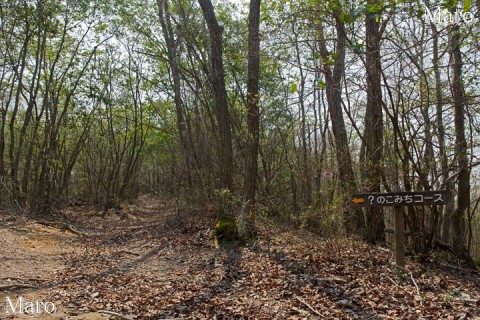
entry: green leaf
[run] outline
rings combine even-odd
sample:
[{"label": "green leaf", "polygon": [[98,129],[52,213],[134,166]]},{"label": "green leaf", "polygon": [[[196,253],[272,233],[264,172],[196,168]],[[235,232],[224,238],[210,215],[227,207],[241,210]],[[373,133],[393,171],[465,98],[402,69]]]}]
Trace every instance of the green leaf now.
[{"label": "green leaf", "polygon": [[321,59],[321,54],[319,52],[315,52],[313,56],[314,57],[310,57],[306,59],[310,61],[314,61],[320,59]]},{"label": "green leaf", "polygon": [[107,24],[103,23],[100,24],[95,27],[95,31],[98,32],[102,32],[106,30],[107,30],[108,26]]},{"label": "green leaf", "polygon": [[354,18],[360,16],[362,14],[362,10],[354,9],[351,13]]},{"label": "green leaf", "polygon": [[354,53],[359,54],[363,54],[364,52],[364,48],[363,44],[354,44],[350,45],[346,45],[346,47],[354,52]]},{"label": "green leaf", "polygon": [[318,85],[320,89],[324,89],[325,87],[326,86],[324,81],[323,80],[319,80]]},{"label": "green leaf", "polygon": [[471,6],[471,2],[473,1],[470,0],[465,0],[464,3],[463,12],[467,12],[470,11]]},{"label": "green leaf", "polygon": [[295,93],[297,90],[297,84],[293,83],[292,82],[290,89],[290,93]]},{"label": "green leaf", "polygon": [[456,8],[458,4],[458,0],[446,0],[443,4],[442,8],[449,9]]},{"label": "green leaf", "polygon": [[329,1],[327,5],[327,10],[331,11],[335,11],[341,9],[341,5],[340,1],[336,0],[332,0],[334,1]]},{"label": "green leaf", "polygon": [[378,11],[378,7],[374,5],[368,5],[367,8],[367,12],[370,13],[376,13]]},{"label": "green leaf", "polygon": [[345,12],[341,12],[339,16],[340,21],[346,23],[350,23],[354,21],[354,16],[346,13]]}]

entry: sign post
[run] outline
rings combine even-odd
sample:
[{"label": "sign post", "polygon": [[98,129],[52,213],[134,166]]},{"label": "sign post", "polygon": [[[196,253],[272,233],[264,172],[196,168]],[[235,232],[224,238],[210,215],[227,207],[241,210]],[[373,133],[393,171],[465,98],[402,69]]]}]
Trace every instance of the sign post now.
[{"label": "sign post", "polygon": [[405,240],[405,235],[403,211],[403,206],[432,205],[446,205],[447,201],[447,191],[425,191],[421,192],[406,192],[384,193],[358,194],[351,195],[351,205],[355,207],[394,206],[394,214],[395,242],[394,246],[395,252],[395,261],[397,268],[397,276],[401,279],[405,266],[405,258],[404,254]]},{"label": "sign post", "polygon": [[403,209],[401,206],[394,206],[394,230],[395,241],[394,245],[395,253],[395,260],[397,268],[397,276],[400,280],[402,277],[402,275],[405,268],[405,258],[404,254],[405,240]]}]

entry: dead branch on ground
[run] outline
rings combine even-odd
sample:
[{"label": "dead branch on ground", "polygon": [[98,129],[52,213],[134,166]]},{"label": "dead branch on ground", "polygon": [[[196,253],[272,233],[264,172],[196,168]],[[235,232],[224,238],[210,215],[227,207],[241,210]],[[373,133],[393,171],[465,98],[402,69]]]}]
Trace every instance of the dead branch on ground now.
[{"label": "dead branch on ground", "polygon": [[60,231],[65,231],[67,230],[76,235],[81,236],[88,236],[88,235],[80,231],[79,231],[73,226],[69,224],[61,222],[51,222],[39,221],[38,223],[43,225],[56,228],[62,230]]},{"label": "dead branch on ground", "polygon": [[322,314],[321,314],[305,301],[299,297],[298,296],[294,297],[300,302],[304,304],[306,306],[313,312],[319,316],[322,317]]},{"label": "dead branch on ground", "polygon": [[9,285],[0,285],[0,291],[6,291],[14,289],[29,289],[36,288],[36,286],[24,284],[11,284]]},{"label": "dead branch on ground", "polygon": [[98,310],[100,311],[96,311],[101,314],[105,314],[113,316],[123,320],[133,320],[133,318],[128,317],[118,313],[106,310]]},{"label": "dead branch on ground", "polygon": [[15,277],[0,277],[0,280],[12,280],[25,281],[40,282],[44,282],[49,281],[48,279],[38,278],[33,278]]}]

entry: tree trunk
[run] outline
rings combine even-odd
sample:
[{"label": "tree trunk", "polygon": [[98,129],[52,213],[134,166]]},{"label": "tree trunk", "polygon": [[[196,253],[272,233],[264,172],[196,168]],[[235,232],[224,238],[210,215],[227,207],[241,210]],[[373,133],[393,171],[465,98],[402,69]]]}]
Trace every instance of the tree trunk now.
[{"label": "tree trunk", "polygon": [[[335,13],[337,38],[336,39],[336,60],[332,71],[331,67],[326,62],[329,60],[330,54],[327,49],[324,33],[323,26],[319,25],[318,33],[320,50],[324,64],[322,70],[325,75],[325,83],[327,102],[331,116],[333,134],[335,139],[335,147],[338,169],[340,177],[340,182],[344,198],[349,194],[358,192],[351,157],[348,145],[348,138],[343,115],[341,91],[342,91],[342,80],[345,69],[345,42],[346,40],[344,26],[338,17],[339,13]],[[354,233],[359,233],[364,226],[364,221],[362,209],[349,209],[348,204],[345,202],[344,219],[344,223],[347,234]]]},{"label": "tree trunk", "polygon": [[[448,157],[447,156],[445,143],[445,128],[443,122],[443,102],[442,87],[439,60],[438,43],[439,33],[436,29],[435,25],[432,22],[432,32],[434,33],[433,40],[433,57],[432,61],[434,69],[435,81],[436,113],[436,123],[439,151],[441,170],[441,181],[443,186],[449,193],[449,198],[453,199],[454,197],[452,184],[449,179]],[[441,224],[441,237],[444,242],[449,243],[451,242],[450,231],[451,224],[454,207],[454,202],[449,200],[449,203],[443,208]]]},{"label": "tree trunk", "polygon": [[[167,49],[168,57],[168,63],[170,67],[173,82],[174,100],[176,109],[177,123],[179,134],[180,143],[185,163],[195,166],[193,159],[191,142],[189,139],[185,117],[184,105],[181,96],[180,70],[177,59],[177,45],[176,45],[170,18],[170,13],[168,4],[168,0],[157,0],[158,14],[164,37]],[[187,172],[188,177],[188,181],[191,181],[190,172]]]},{"label": "tree trunk", "polygon": [[[365,143],[364,149],[363,176],[367,193],[381,192],[382,161],[383,151],[383,122],[382,105],[381,82],[380,45],[381,35],[380,28],[380,24],[377,20],[379,13],[367,12],[365,23],[366,25],[366,69],[367,101],[365,117],[365,131],[364,135]],[[383,212],[381,207],[371,207],[366,209],[364,239],[371,243],[376,243],[382,240],[384,236],[384,225]],[[373,6],[377,4],[377,1],[371,1],[368,5]]]},{"label": "tree trunk", "polygon": [[259,34],[260,16],[260,6],[261,0],[251,0],[250,3],[248,43],[248,72],[247,95],[247,145],[246,152],[244,197],[242,209],[239,221],[239,233],[241,237],[248,237],[253,235],[255,230],[254,207],[257,184],[259,137],[259,86],[260,38]]},{"label": "tree trunk", "polygon": [[[455,137],[455,157],[457,160],[458,176],[457,199],[457,204],[452,216],[452,247],[459,258],[465,260],[469,265],[476,266],[464,244],[465,226],[465,216],[470,204],[470,172],[468,154],[467,156],[468,147],[465,135],[465,113],[464,109],[466,101],[462,79],[462,64],[460,44],[460,33],[458,25],[452,25],[449,36],[450,58],[450,62],[452,77],[451,87],[453,98]],[[451,10],[453,15],[456,9]]]},{"label": "tree trunk", "polygon": [[233,167],[233,157],[231,133],[227,96],[224,73],[222,39],[223,27],[219,25],[215,15],[214,9],[211,0],[198,0],[202,10],[205,20],[207,24],[210,36],[212,73],[212,81],[216,112],[216,116],[219,128],[219,151],[220,155],[219,159],[221,176],[221,189],[231,192],[233,187],[233,181],[232,177]]},{"label": "tree trunk", "polygon": [[305,208],[309,207],[312,202],[312,186],[310,164],[310,150],[307,141],[307,135],[310,135],[307,129],[306,119],[307,115],[305,104],[305,89],[306,75],[302,65],[301,52],[299,45],[299,35],[296,29],[296,24],[295,21],[292,25],[292,32],[294,36],[296,59],[299,70],[300,84],[298,92],[297,90],[299,100],[300,110],[300,138],[302,153],[302,161],[298,164],[300,165],[302,174],[301,179],[303,206]]}]

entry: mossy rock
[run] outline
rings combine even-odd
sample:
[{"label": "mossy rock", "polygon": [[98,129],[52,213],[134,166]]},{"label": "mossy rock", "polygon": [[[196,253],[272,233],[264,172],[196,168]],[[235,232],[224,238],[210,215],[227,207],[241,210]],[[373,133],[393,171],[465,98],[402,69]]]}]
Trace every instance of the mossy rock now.
[{"label": "mossy rock", "polygon": [[225,214],[221,214],[217,217],[216,221],[213,234],[216,247],[218,243],[227,242],[234,242],[238,240],[238,236],[237,223],[235,217]]}]

